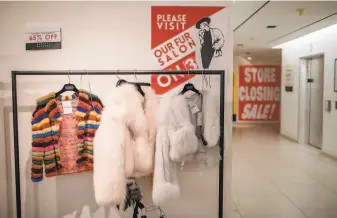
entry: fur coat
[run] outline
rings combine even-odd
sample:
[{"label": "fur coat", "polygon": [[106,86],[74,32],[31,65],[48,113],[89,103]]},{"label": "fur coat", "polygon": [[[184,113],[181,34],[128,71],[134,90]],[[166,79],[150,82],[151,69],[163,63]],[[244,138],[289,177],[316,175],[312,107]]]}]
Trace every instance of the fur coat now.
[{"label": "fur coat", "polygon": [[[201,143],[195,133],[196,128],[191,119],[192,113],[184,95],[177,95],[179,96],[166,97],[161,101],[158,110],[158,115],[157,120],[158,124],[156,141],[155,162],[155,166],[153,178],[153,188],[152,197],[155,205],[159,205],[168,200],[180,196],[180,189],[176,173],[176,163],[188,160],[197,152],[199,143]],[[202,130],[204,139],[207,143],[206,147],[213,147],[218,144],[220,133],[219,108],[219,100],[208,90],[203,90],[202,118],[203,126]]]},{"label": "fur coat", "polygon": [[153,171],[154,165],[154,150],[157,124],[156,119],[156,109],[157,101],[156,96],[151,88],[143,88],[145,94],[145,98],[140,94],[132,84],[125,84],[115,88],[110,97],[102,114],[100,126],[96,133],[94,141],[96,145],[94,151],[95,156],[94,175],[94,186],[96,202],[100,205],[114,204],[115,205],[122,203],[126,194],[126,177],[138,177],[150,175]]}]

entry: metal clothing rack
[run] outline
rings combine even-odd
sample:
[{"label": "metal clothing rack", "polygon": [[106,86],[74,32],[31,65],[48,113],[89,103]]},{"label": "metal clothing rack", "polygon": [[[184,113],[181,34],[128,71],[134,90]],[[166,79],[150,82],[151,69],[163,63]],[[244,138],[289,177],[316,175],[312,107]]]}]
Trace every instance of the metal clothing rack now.
[{"label": "metal clothing rack", "polygon": [[15,174],[16,205],[17,218],[22,218],[21,205],[20,173],[19,152],[19,141],[18,118],[17,91],[17,77],[20,76],[45,75],[114,75],[184,75],[188,74],[201,75],[220,75],[220,120],[220,138],[219,142],[220,146],[220,155],[221,157],[219,165],[219,178],[218,189],[219,193],[218,200],[218,218],[223,218],[223,204],[224,196],[223,180],[224,176],[223,172],[224,168],[224,101],[224,96],[225,70],[208,70],[172,71],[151,70],[145,71],[120,70],[116,71],[70,71],[72,72],[66,71],[12,71],[12,95],[13,117],[14,143]]}]

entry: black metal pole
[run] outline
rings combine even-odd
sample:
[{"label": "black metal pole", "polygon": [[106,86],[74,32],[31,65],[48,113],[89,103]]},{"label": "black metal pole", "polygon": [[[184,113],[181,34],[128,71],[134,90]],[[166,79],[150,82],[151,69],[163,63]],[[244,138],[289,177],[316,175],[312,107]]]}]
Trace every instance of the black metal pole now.
[{"label": "black metal pole", "polygon": [[219,196],[218,201],[219,199],[219,207],[218,216],[219,218],[223,218],[223,197],[224,193],[223,192],[224,188],[223,190],[224,166],[224,107],[225,83],[225,73],[224,70],[221,74],[220,81],[220,157],[221,157],[219,165]]},{"label": "black metal pole", "polygon": [[17,218],[21,218],[21,197],[20,178],[20,165],[19,160],[20,162],[19,155],[19,140],[18,125],[18,121],[17,100],[17,90],[16,73],[12,71],[12,97],[13,117],[14,138],[14,149],[15,169],[15,176],[16,196],[16,212]]},{"label": "black metal pole", "polygon": [[151,70],[133,71],[127,70],[129,71],[118,70],[116,71],[15,71],[13,72],[17,75],[69,75],[178,75],[195,74],[199,75],[203,74],[208,75],[219,75],[224,71],[218,70],[204,70],[206,71],[201,70],[179,71],[171,71]]},{"label": "black metal pole", "polygon": [[189,74],[202,75],[202,74],[209,75],[220,75],[220,154],[221,158],[219,168],[219,185],[218,217],[223,218],[223,177],[224,161],[223,163],[224,155],[224,92],[225,72],[218,70],[207,70],[205,71],[201,70],[185,71],[155,71],[151,70],[143,71],[78,71],[74,72],[64,71],[12,71],[12,93],[13,115],[14,139],[15,170],[16,188],[16,202],[17,218],[21,218],[21,200],[20,175],[19,152],[18,122],[17,101],[17,89],[16,76],[19,75],[86,75],[166,75],[185,75]]}]

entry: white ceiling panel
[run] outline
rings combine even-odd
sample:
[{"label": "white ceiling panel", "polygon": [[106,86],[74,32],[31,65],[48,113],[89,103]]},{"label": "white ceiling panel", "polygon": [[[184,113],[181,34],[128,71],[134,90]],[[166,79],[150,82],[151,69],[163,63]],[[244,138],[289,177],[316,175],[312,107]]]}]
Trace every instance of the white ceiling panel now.
[{"label": "white ceiling panel", "polygon": [[[243,48],[235,46],[235,51],[240,53],[263,48],[269,48],[273,46],[307,34],[333,24],[337,23],[337,6],[337,1],[287,1],[271,1],[238,29],[234,33],[234,44],[244,44]],[[233,8],[234,19],[236,19],[235,14],[243,14],[252,2],[240,2],[240,5],[236,2]],[[301,17],[296,11],[299,7],[305,9]],[[276,25],[276,29],[267,29],[266,25]],[[322,21],[318,22],[320,20],[332,14],[336,14]],[[259,2],[261,7],[265,2]],[[253,13],[246,14],[247,18]],[[244,20],[241,16],[239,20]],[[309,25],[315,22],[317,22],[313,25]],[[308,25],[310,26],[302,28]],[[298,29],[303,28],[302,30]]]},{"label": "white ceiling panel", "polygon": [[233,29],[237,28],[241,23],[245,21],[245,20],[262,6],[265,2],[266,1],[236,1],[234,2],[233,3],[232,23],[232,25]]}]

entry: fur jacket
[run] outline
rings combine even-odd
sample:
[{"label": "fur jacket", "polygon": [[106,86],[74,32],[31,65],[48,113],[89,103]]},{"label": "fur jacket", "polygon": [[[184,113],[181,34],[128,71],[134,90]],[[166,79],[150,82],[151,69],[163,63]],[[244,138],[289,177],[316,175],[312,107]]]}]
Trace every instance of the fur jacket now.
[{"label": "fur jacket", "polygon": [[[155,166],[153,178],[153,188],[152,197],[155,205],[159,205],[168,200],[180,196],[180,190],[176,173],[176,163],[190,160],[193,155],[197,152],[199,144],[202,143],[200,138],[196,134],[196,126],[192,121],[193,112],[186,98],[186,94],[170,97],[165,97],[160,103],[158,110],[158,114],[157,121],[158,123],[156,141],[155,162]],[[219,100],[208,90],[203,90],[202,101],[202,135],[206,143],[202,145],[208,147],[213,147],[218,144],[220,134],[219,107]]]},{"label": "fur jacket", "polygon": [[[32,161],[31,178],[33,182],[40,182],[43,178],[44,172],[47,177],[77,172],[92,170],[94,161],[93,150],[94,145],[92,142],[100,122],[100,115],[103,108],[103,105],[99,97],[82,89],[77,93],[68,96],[56,95],[56,93],[51,93],[36,100],[36,108],[32,116]],[[62,134],[62,126],[67,125],[63,121],[68,122],[64,115],[64,111],[62,106],[62,102],[66,102],[73,103],[74,108],[71,112],[76,124],[74,127],[72,121],[66,134]],[[77,134],[77,140],[75,144],[68,140],[66,135],[72,134]],[[66,157],[68,167],[62,166]],[[73,151],[72,146],[75,146],[75,154]],[[68,166],[73,166],[70,170]],[[62,148],[59,147],[62,142]]]},{"label": "fur jacket", "polygon": [[125,84],[116,88],[112,93],[102,113],[101,124],[96,133],[94,141],[96,145],[94,151],[96,159],[94,167],[94,186],[96,202],[100,205],[112,204],[117,205],[123,202],[126,194],[126,179],[129,177],[138,177],[150,175],[153,171],[154,165],[154,150],[157,124],[156,117],[157,97],[151,88],[143,88],[145,94],[145,98],[140,94],[132,84]]}]

